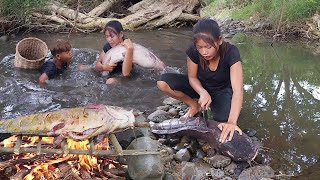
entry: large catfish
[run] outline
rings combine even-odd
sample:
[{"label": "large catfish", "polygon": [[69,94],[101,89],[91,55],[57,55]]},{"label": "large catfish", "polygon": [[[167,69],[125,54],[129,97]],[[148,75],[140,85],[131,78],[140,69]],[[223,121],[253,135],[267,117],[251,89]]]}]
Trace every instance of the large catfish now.
[{"label": "large catfish", "polygon": [[197,117],[192,117],[190,118],[184,118],[167,120],[160,123],[152,124],[151,128],[153,133],[158,134],[175,134],[180,136],[185,135],[196,138],[204,140],[221,153],[227,156],[231,157],[232,160],[237,161],[252,161],[256,156],[258,152],[259,147],[258,143],[253,141],[245,134],[239,135],[239,133],[235,132],[232,140],[224,143],[220,143],[219,138],[222,131],[216,126],[220,123],[212,120],[205,121],[203,118]]},{"label": "large catfish", "polygon": [[[133,44],[133,63],[138,65],[142,67],[159,70],[163,70],[165,68],[165,64],[154,54],[149,50],[141,45],[134,43]],[[102,64],[116,64],[123,61],[127,50],[124,46],[120,44],[110,49],[106,54],[102,62]],[[109,71],[105,71],[101,74],[104,76],[109,74]]]},{"label": "large catfish", "polygon": [[[69,108],[62,109],[58,111],[28,115],[10,119],[5,119],[0,121],[0,133],[10,135],[16,134],[25,135],[61,136],[76,140],[84,140],[102,134],[107,134],[136,126],[135,118],[132,109],[131,112],[120,107],[103,105],[88,105],[87,107]],[[0,139],[1,142],[4,139]]]}]

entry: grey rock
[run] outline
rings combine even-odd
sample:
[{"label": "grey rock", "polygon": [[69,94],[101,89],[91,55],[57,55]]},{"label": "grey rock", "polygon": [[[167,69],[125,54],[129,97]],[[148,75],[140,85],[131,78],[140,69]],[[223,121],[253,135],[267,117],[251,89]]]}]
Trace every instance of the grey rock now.
[{"label": "grey rock", "polygon": [[[142,156],[130,156],[126,157],[128,166],[128,172],[130,177],[134,180],[161,180],[163,176],[164,172],[164,169],[162,164],[161,161],[160,155],[146,155]],[[145,149],[157,151],[159,148],[160,144],[156,141],[148,137],[142,137],[136,139],[129,145],[127,149]]]},{"label": "grey rock", "polygon": [[215,155],[211,157],[207,157],[205,160],[206,162],[216,168],[223,168],[227,166],[231,163],[231,159],[232,158],[221,155]]},{"label": "grey rock", "polygon": [[169,105],[163,105],[165,106],[161,106],[157,107],[157,111],[158,110],[168,111],[170,107]]},{"label": "grey rock", "polygon": [[223,177],[224,176],[224,172],[220,169],[216,169],[212,168],[210,171],[211,176],[215,179],[219,179]]},{"label": "grey rock", "polygon": [[156,111],[150,114],[147,119],[153,122],[154,122],[158,123],[171,118],[173,117],[167,112],[162,110],[156,110]]},{"label": "grey rock", "polygon": [[175,180],[174,176],[173,175],[169,173],[165,173],[163,180]]},{"label": "grey rock", "polygon": [[179,104],[182,102],[178,100],[171,97],[164,99],[163,104],[168,105],[174,105]]},{"label": "grey rock", "polygon": [[186,149],[182,149],[180,150],[174,155],[174,159],[180,162],[187,161],[189,161],[191,157],[191,156],[190,152]]},{"label": "grey rock", "polygon": [[180,111],[174,108],[172,108],[168,110],[168,112],[171,116],[175,116],[174,117],[178,115],[179,112]]},{"label": "grey rock", "polygon": [[269,178],[273,178],[275,174],[274,170],[269,166],[255,166],[250,168],[249,168],[242,171],[238,178],[238,180],[256,179]]},{"label": "grey rock", "polygon": [[190,162],[182,162],[181,165],[182,166],[181,171],[181,179],[185,180],[186,179],[198,180],[203,179],[208,179],[206,175],[210,170],[211,168],[208,164],[201,162],[194,162],[196,163]]},{"label": "grey rock", "polygon": [[224,171],[225,169],[225,171],[228,175],[232,175],[235,174],[235,171],[237,167],[237,166],[238,165],[233,162],[230,164],[226,167],[225,167]]}]

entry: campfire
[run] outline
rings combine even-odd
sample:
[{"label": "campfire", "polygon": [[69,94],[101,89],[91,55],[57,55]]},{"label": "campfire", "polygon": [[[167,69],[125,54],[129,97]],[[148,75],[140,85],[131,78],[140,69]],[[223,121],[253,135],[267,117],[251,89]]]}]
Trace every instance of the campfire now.
[{"label": "campfire", "polygon": [[[95,145],[89,140],[82,141],[66,140],[65,146],[67,146],[63,154],[59,154],[51,153],[47,154],[42,152],[50,152],[54,150],[54,137],[42,137],[12,136],[0,143],[2,148],[14,148],[14,153],[4,153],[1,155],[0,170],[0,179],[14,179],[16,180],[21,179],[25,180],[40,179],[47,179],[51,180],[62,179],[75,179],[79,180],[84,179],[125,179],[126,170],[128,165],[120,164],[114,157],[108,156],[77,155],[75,152],[83,152],[83,150],[90,151],[94,145],[94,150],[110,150],[108,138],[104,138],[101,142]],[[36,149],[37,151],[33,153],[25,153],[24,149]]]}]

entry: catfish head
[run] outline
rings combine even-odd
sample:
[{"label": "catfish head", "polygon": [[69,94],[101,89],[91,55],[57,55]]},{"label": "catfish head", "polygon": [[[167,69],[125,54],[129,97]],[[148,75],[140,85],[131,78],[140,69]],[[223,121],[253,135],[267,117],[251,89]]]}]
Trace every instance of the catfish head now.
[{"label": "catfish head", "polygon": [[59,135],[68,138],[76,140],[84,140],[102,134],[108,134],[116,131],[120,131],[127,128],[134,126],[135,118],[132,110],[130,111],[124,109],[120,107],[101,105],[91,105],[81,108],[74,108],[66,109],[63,111],[59,111],[64,114],[60,114],[61,119],[56,121],[51,124],[51,133],[55,135]]}]

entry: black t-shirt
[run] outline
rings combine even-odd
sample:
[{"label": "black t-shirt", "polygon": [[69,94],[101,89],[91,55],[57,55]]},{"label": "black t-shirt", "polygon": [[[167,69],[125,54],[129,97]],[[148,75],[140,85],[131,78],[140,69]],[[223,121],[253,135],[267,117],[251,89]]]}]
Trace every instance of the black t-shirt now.
[{"label": "black t-shirt", "polygon": [[190,46],[186,51],[186,53],[191,60],[195,63],[198,64],[198,69],[197,76],[203,87],[210,93],[226,88],[231,88],[230,71],[230,67],[237,62],[240,61],[240,55],[239,51],[237,47],[226,42],[227,44],[227,49],[223,58],[220,59],[219,62],[217,69],[215,71],[211,71],[208,67],[208,69],[203,69],[200,64],[200,59],[199,55],[200,55],[196,48],[194,44],[190,45]]},{"label": "black t-shirt", "polygon": [[67,69],[68,65],[69,64],[65,62],[62,67],[62,69],[58,69],[55,64],[54,65],[53,59],[50,59],[48,60],[44,63],[40,69],[41,74],[45,73],[48,77],[50,79],[54,78],[65,71]]}]

